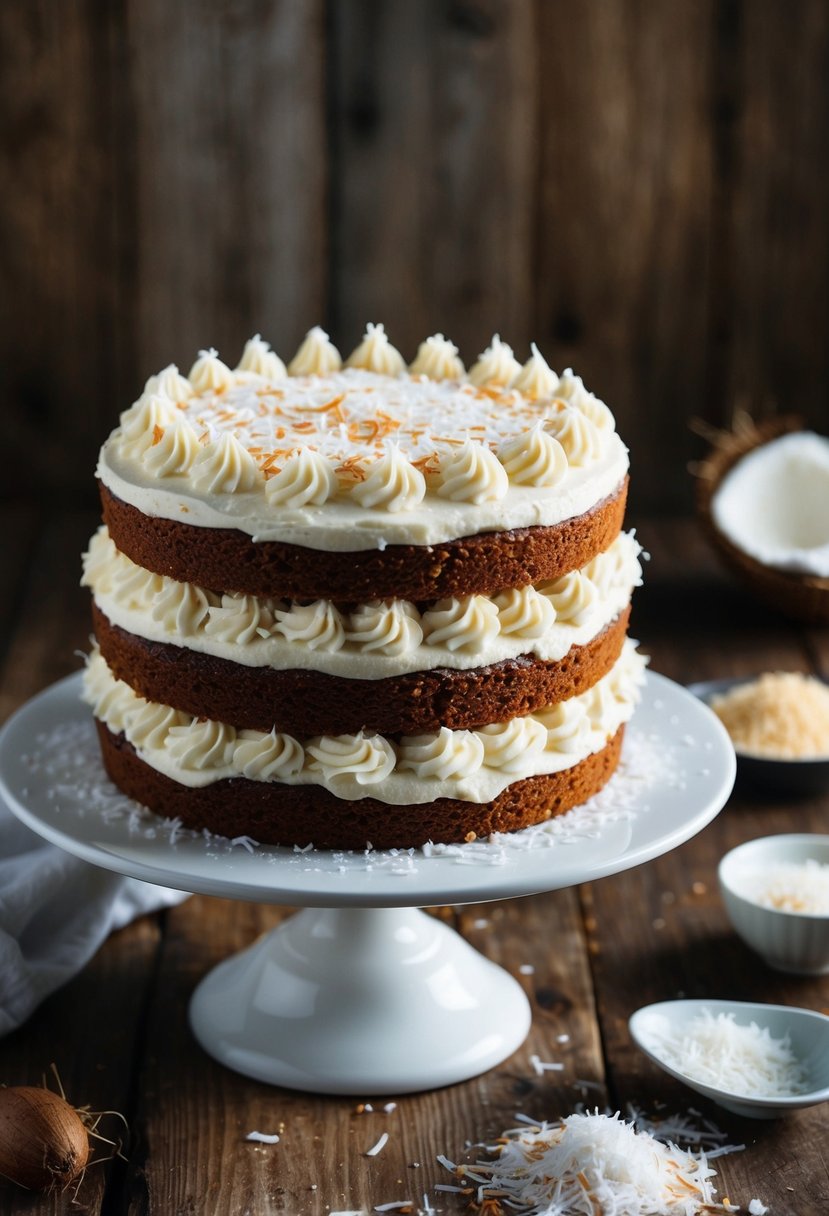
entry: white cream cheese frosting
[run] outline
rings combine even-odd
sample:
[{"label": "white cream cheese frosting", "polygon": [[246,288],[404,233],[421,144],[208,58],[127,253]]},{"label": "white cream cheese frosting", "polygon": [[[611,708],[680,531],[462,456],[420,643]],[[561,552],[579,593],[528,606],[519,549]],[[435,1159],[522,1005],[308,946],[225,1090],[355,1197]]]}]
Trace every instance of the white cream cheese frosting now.
[{"label": "white cream cheese frosting", "polygon": [[143,762],[186,787],[203,787],[220,780],[243,775],[255,780],[322,786],[346,801],[369,796],[391,805],[430,802],[442,797],[481,803],[492,801],[513,781],[568,769],[602,748],[632,714],[644,677],[645,660],[629,641],[612,670],[587,692],[540,712],[473,731],[441,730],[394,741],[372,733],[318,737],[303,742],[275,732],[239,731],[227,724],[195,717],[142,699],[125,683],[116,679],[97,650],[91,655],[84,676],[84,694],[96,717],[115,733],[123,732]]},{"label": "white cream cheese frosting", "polygon": [[278,669],[313,669],[348,678],[381,679],[433,668],[468,669],[529,655],[548,661],[558,661],[575,645],[585,645],[626,607],[634,587],[641,583],[640,548],[633,533],[621,533],[609,548],[583,568],[553,582],[503,592],[491,599],[483,596],[452,597],[419,609],[405,600],[379,601],[355,606],[347,615],[326,601],[293,604],[241,594],[220,596],[207,590],[146,571],[117,550],[104,526],[93,537],[84,561],[83,585],[91,588],[97,605],[113,624],[147,640],[175,645],[249,666],[266,666]]},{"label": "white cream cheese frosting", "polygon": [[372,325],[343,368],[340,356],[322,329],[312,329],[288,368],[258,335],[249,341],[235,372],[212,349],[201,353],[186,380],[172,366],[153,378],[102,448],[97,473],[111,493],[146,514],[202,527],[239,529],[259,541],[278,541],[331,551],[365,550],[395,544],[432,545],[483,531],[554,525],[585,512],[618,490],[628,470],[627,451],[615,432],[612,413],[569,372],[559,381],[536,348],[523,368],[497,336],[466,377],[455,346],[439,334],[423,343],[410,370],[380,325]]},{"label": "white cream cheese frosting", "polygon": [[441,334],[437,334],[428,338],[419,346],[417,354],[409,369],[413,373],[435,380],[452,379],[460,380],[465,375],[465,368],[455,345]]}]

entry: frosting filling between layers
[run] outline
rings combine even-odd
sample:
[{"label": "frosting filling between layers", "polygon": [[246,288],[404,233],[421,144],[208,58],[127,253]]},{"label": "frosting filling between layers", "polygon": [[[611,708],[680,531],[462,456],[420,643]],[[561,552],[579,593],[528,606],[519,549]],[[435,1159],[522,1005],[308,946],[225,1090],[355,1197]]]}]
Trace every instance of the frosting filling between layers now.
[{"label": "frosting filling between layers", "polygon": [[585,645],[626,607],[633,588],[641,582],[640,547],[632,534],[621,534],[611,546],[578,571],[550,583],[507,591],[493,598],[478,595],[441,600],[421,610],[405,600],[372,602],[345,613],[326,600],[307,604],[267,600],[243,594],[221,595],[147,571],[116,550],[104,527],[93,537],[85,561],[83,584],[91,587],[96,603],[114,625],[148,640],[169,643],[252,667],[267,666],[277,669],[311,669],[355,679],[379,679],[439,667],[461,671],[529,654],[546,661],[558,661],[575,645]]},{"label": "frosting filling between layers", "polygon": [[146,764],[183,785],[199,788],[233,776],[292,785],[320,785],[339,798],[350,801],[368,795],[392,806],[428,802],[444,797],[487,804],[513,782],[531,776],[562,771],[601,750],[632,714],[644,676],[645,660],[630,641],[612,670],[585,693],[527,716],[469,731],[441,730],[394,741],[375,734],[318,737],[301,742],[286,734],[241,730],[216,721],[201,719],[141,698],[128,685],[113,676],[99,652],[92,653],[84,676],[84,694],[95,715],[114,734],[122,733]]}]

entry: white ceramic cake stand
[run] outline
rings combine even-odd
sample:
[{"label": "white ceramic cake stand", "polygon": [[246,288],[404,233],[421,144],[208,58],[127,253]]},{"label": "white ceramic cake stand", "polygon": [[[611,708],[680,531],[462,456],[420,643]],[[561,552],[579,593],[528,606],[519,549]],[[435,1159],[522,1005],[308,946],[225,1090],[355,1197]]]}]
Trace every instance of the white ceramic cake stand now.
[{"label": "white ceramic cake stand", "polygon": [[559,822],[576,825],[552,842],[546,831],[426,856],[421,851],[348,853],[289,850],[177,831],[117,793],[104,774],[88,709],[79,701],[80,675],[64,679],[23,706],[0,733],[0,790],[17,816],[43,837],[91,863],[144,880],[192,892],[267,903],[301,905],[304,910],[210,972],[197,987],[190,1006],[191,1025],[202,1047],[227,1066],[264,1081],[314,1092],[374,1095],[422,1090],[466,1079],[493,1067],[520,1046],[530,1026],[529,1004],[517,980],[474,950],[456,932],[418,907],[494,900],[562,888],[622,871],[673,849],[704,827],[725,803],[735,778],[734,754],[725,731],[710,711],[684,689],[651,673],[626,741],[629,754],[639,749],[641,770],[612,778],[635,811],[616,817],[577,812]]}]

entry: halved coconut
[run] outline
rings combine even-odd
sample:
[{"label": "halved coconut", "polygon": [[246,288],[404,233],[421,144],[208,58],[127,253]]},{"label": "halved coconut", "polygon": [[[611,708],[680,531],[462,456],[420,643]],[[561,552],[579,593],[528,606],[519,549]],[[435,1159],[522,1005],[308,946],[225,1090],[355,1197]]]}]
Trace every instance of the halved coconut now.
[{"label": "halved coconut", "polygon": [[829,439],[804,430],[800,418],[782,417],[757,425],[744,414],[738,417],[734,431],[716,435],[711,453],[698,468],[697,498],[700,514],[708,535],[726,563],[752,586],[761,599],[789,616],[811,622],[829,623]]}]

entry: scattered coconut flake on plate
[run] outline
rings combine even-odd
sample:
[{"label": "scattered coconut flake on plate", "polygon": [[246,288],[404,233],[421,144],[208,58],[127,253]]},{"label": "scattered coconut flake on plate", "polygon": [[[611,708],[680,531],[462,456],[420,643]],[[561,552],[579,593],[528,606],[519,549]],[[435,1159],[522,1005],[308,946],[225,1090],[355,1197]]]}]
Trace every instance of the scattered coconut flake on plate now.
[{"label": "scattered coconut flake on plate", "polygon": [[779,1039],[773,1038],[767,1027],[760,1027],[753,1021],[748,1025],[737,1024],[734,1013],[715,1014],[703,1007],[682,1031],[672,1031],[668,1019],[654,1017],[648,1029],[649,1048],[666,1064],[692,1079],[741,1097],[777,1097],[806,1092],[808,1088],[808,1075],[803,1065],[793,1054],[788,1034]]},{"label": "scattered coconut flake on plate", "polygon": [[615,1114],[575,1113],[554,1124],[543,1123],[507,1130],[494,1150],[494,1160],[455,1165],[442,1156],[437,1159],[466,1186],[473,1185],[474,1202],[492,1212],[516,1212],[528,1216],[670,1216],[696,1216],[703,1213],[737,1211],[733,1206],[718,1204],[712,1178],[716,1176],[704,1151],[689,1152],[670,1142],[666,1143]]}]

